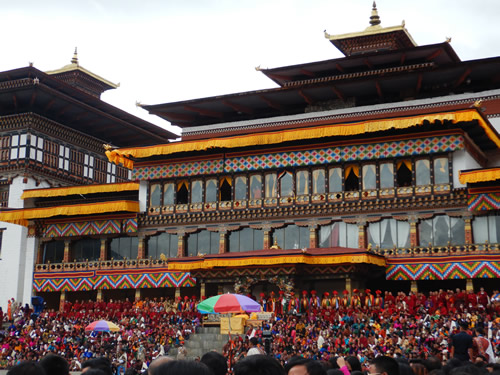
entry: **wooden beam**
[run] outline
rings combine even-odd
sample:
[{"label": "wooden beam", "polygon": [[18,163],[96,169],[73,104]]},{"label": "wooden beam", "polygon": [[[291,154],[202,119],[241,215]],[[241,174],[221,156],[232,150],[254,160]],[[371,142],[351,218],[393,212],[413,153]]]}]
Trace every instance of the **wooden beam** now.
[{"label": "wooden beam", "polygon": [[300,69],[300,71],[301,73],[310,77],[316,77],[316,74],[308,70],[304,69]]},{"label": "wooden beam", "polygon": [[267,75],[273,79],[283,81],[281,80],[287,81],[291,81],[292,79],[292,77],[283,75],[280,75],[272,73],[267,73]]},{"label": "wooden beam", "polygon": [[404,65],[406,58],[406,53],[402,53],[400,60],[400,64],[401,66]]},{"label": "wooden beam", "polygon": [[461,85],[470,74],[471,73],[471,69],[469,66],[462,74],[459,78],[454,84],[453,87],[455,88]]},{"label": "wooden beam", "polygon": [[259,98],[265,102],[268,106],[277,110],[282,111],[284,110],[284,107],[280,104],[267,98],[262,95],[259,95]]},{"label": "wooden beam", "polygon": [[221,112],[219,112],[205,109],[197,108],[193,106],[187,106],[189,105],[183,107],[187,110],[190,111],[195,112],[201,115],[211,117],[217,118],[221,118],[225,115]]},{"label": "wooden beam", "polygon": [[340,71],[341,73],[345,73],[345,71],[343,67],[338,63],[335,64],[336,69]]},{"label": "wooden beam", "polygon": [[364,58],[363,60],[364,64],[368,66],[371,69],[373,69],[373,64],[368,60],[370,59]]},{"label": "wooden beam", "polygon": [[342,100],[344,102],[345,102],[345,98],[341,91],[334,86],[331,86],[332,91],[336,94],[338,98]]},{"label": "wooden beam", "polygon": [[437,57],[443,52],[441,48],[438,49],[426,57],[426,61],[430,61],[436,58]]},{"label": "wooden beam", "polygon": [[57,117],[58,115],[58,117],[63,115],[69,108],[73,105],[69,104],[65,106],[56,114]]},{"label": "wooden beam", "polygon": [[417,79],[416,92],[417,93],[419,93],[421,89],[423,78],[423,74],[421,73],[420,72]]},{"label": "wooden beam", "polygon": [[253,114],[254,112],[254,110],[246,106],[241,105],[236,103],[231,102],[227,100],[223,100],[222,103],[227,106],[239,112],[249,114]]},{"label": "wooden beam", "polygon": [[18,110],[18,102],[17,97],[15,93],[13,93],[12,96],[13,104],[16,111]]},{"label": "wooden beam", "polygon": [[55,101],[55,99],[53,99],[50,101],[49,102],[44,109],[44,112],[46,112],[54,105]]},{"label": "wooden beam", "polygon": [[298,92],[301,97],[310,105],[312,105],[314,102],[315,101],[302,90],[299,90]]},{"label": "wooden beam", "polygon": [[196,117],[192,115],[176,113],[171,112],[159,111],[151,111],[152,114],[158,114],[156,115],[167,117],[165,118],[171,119],[175,121],[186,121],[191,122],[189,121],[194,121]]},{"label": "wooden beam", "polygon": [[33,106],[34,103],[36,99],[37,94],[36,90],[34,90],[31,97],[30,102],[30,107]]}]

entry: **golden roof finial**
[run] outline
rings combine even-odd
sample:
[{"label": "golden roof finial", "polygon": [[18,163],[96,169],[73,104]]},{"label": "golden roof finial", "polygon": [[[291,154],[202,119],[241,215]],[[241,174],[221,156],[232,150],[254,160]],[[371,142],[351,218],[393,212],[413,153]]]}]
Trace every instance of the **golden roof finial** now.
[{"label": "golden roof finial", "polygon": [[78,65],[77,47],[75,47],[75,49],[73,57],[71,60],[71,63],[74,64]]},{"label": "golden roof finial", "polygon": [[380,19],[376,5],[376,3],[374,0],[372,10],[369,23],[370,23],[371,26],[375,26],[380,25],[381,22]]}]

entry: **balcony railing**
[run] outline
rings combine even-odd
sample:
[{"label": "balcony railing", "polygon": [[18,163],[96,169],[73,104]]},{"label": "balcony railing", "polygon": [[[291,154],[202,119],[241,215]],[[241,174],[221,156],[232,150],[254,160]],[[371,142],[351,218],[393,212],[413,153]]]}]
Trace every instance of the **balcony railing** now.
[{"label": "balcony railing", "polygon": [[500,254],[500,244],[496,243],[485,243],[481,244],[453,245],[450,244],[446,246],[424,246],[405,248],[382,249],[377,247],[370,249],[377,254],[383,255],[388,258],[403,257],[423,257],[437,255],[443,256],[450,255],[467,255],[490,254]]},{"label": "balcony railing", "polygon": [[166,267],[168,263],[166,259],[159,259],[148,258],[144,259],[132,259],[110,260],[97,260],[78,262],[47,263],[35,265],[35,272],[59,272],[82,271],[102,270],[123,269],[152,268],[162,268]]}]

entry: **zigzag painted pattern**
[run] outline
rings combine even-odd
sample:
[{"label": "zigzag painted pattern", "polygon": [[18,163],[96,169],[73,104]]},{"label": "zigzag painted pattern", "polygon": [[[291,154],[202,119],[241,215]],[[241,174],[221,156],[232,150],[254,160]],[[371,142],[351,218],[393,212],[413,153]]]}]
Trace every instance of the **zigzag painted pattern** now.
[{"label": "zigzag painted pattern", "polygon": [[196,279],[191,276],[189,272],[153,272],[149,273],[146,272],[137,274],[111,275],[95,275],[91,277],[69,278],[34,278],[34,288],[36,292],[73,291],[85,291],[97,289],[125,289],[148,288],[179,287],[194,287],[196,284]]},{"label": "zigzag painted pattern", "polygon": [[468,200],[468,207],[469,211],[495,210],[500,209],[500,193],[483,193],[475,195],[469,195]]},{"label": "zigzag painted pattern", "polygon": [[379,159],[444,152],[448,152],[464,148],[464,138],[460,135],[445,136],[413,139],[372,144],[334,147],[300,151],[265,154],[239,157],[227,158],[223,164],[222,160],[205,161],[186,163],[167,164],[151,167],[139,167],[133,170],[133,178],[142,180],[211,174],[218,173],[223,169],[226,173],[281,168],[295,166],[319,165],[347,161]]},{"label": "zigzag painted pattern", "polygon": [[82,222],[62,224],[51,224],[47,226],[44,232],[44,237],[65,237],[86,235],[109,234],[117,234],[121,233],[121,220],[102,220],[100,221]]},{"label": "zigzag painted pattern", "polygon": [[388,265],[386,272],[386,279],[389,280],[445,280],[456,279],[479,278],[500,278],[500,263],[495,261],[474,261],[472,262],[443,263],[431,264],[412,264]]},{"label": "zigzag painted pattern", "polygon": [[127,233],[136,233],[138,229],[138,224],[137,219],[128,219],[124,221],[124,232]]}]

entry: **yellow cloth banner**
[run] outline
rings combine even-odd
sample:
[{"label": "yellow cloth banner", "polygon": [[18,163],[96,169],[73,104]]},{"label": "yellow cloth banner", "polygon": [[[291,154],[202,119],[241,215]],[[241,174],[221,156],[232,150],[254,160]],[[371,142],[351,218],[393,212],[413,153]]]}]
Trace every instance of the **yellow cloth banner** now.
[{"label": "yellow cloth banner", "polygon": [[[231,317],[229,322],[229,318],[225,317],[221,317],[220,322],[220,334],[228,334],[229,330],[231,333],[238,334],[242,334],[244,333],[245,319],[240,317]],[[230,326],[229,324],[230,321]]]},{"label": "yellow cloth banner", "polygon": [[471,183],[483,182],[490,181],[494,181],[500,179],[500,168],[493,168],[489,169],[481,170],[466,172],[459,172],[459,180],[462,184]]},{"label": "yellow cloth banner", "polygon": [[12,211],[0,212],[0,221],[26,226],[28,225],[28,220],[33,219],[42,219],[61,215],[66,216],[95,214],[111,212],[127,211],[128,212],[139,212],[139,202],[131,201],[115,201],[111,202],[102,202],[86,204],[60,206],[54,207],[33,208],[14,210]]},{"label": "yellow cloth banner", "polygon": [[117,164],[121,163],[128,168],[133,168],[133,162],[128,157],[140,159],[158,155],[168,155],[183,152],[202,151],[214,148],[230,148],[277,144],[284,142],[335,136],[348,136],[394,129],[404,129],[420,125],[426,122],[444,121],[459,122],[468,122],[476,120],[483,129],[488,137],[500,148],[500,137],[491,125],[473,108],[459,111],[394,118],[369,120],[359,122],[335,124],[304,128],[229,137],[206,139],[182,142],[174,142],[162,145],[118,149],[105,152],[109,160]]},{"label": "yellow cloth banner", "polygon": [[73,195],[79,195],[99,193],[116,192],[124,191],[139,190],[139,183],[131,182],[126,183],[106,184],[77,186],[54,188],[37,189],[27,190],[23,192],[21,199],[64,196]]}]

